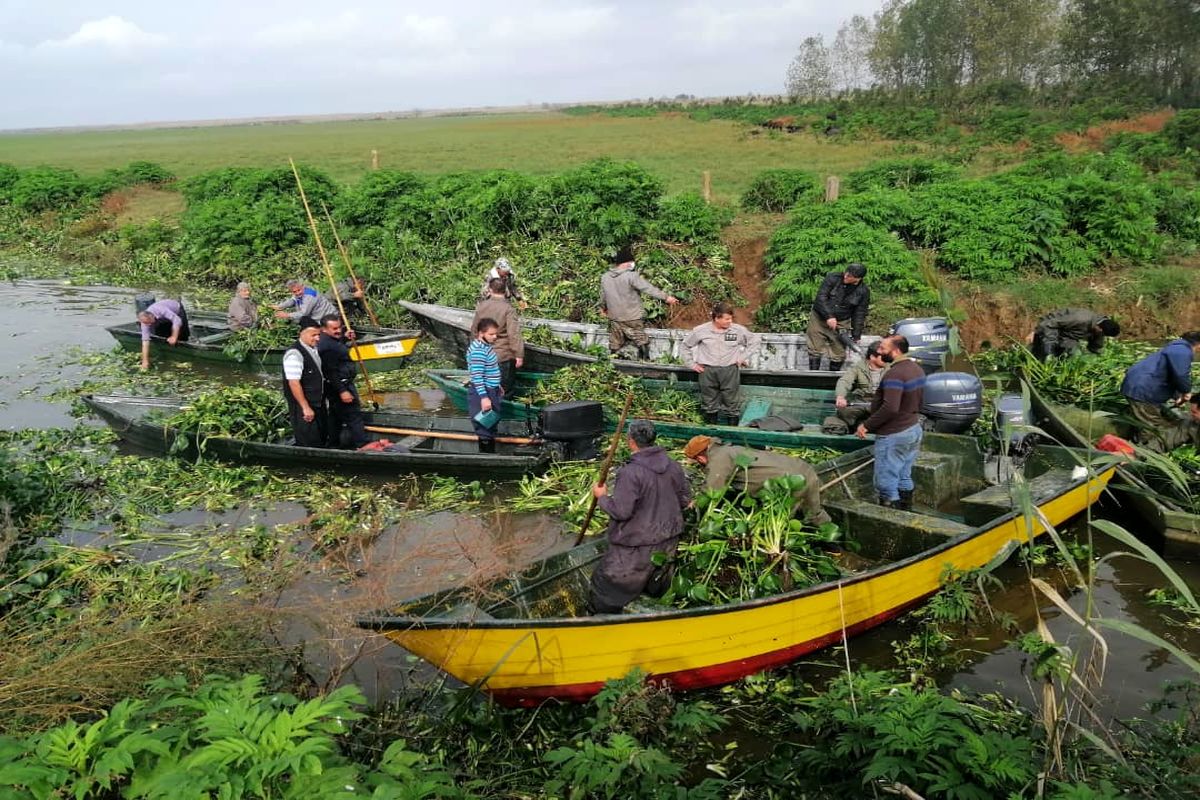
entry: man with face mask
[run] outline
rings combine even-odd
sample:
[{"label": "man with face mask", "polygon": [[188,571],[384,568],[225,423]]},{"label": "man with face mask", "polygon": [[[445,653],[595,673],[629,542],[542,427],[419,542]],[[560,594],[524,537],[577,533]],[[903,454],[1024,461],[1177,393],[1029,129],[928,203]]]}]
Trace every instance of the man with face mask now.
[{"label": "man with face mask", "polygon": [[919,454],[922,435],[920,412],[926,376],[921,366],[908,357],[909,343],[904,336],[891,335],[879,342],[879,353],[882,361],[891,365],[883,377],[872,401],[870,416],[857,427],[856,436],[864,439],[868,433],[876,433],[874,481],[881,505],[908,511],[912,508],[914,488],[912,469]]}]

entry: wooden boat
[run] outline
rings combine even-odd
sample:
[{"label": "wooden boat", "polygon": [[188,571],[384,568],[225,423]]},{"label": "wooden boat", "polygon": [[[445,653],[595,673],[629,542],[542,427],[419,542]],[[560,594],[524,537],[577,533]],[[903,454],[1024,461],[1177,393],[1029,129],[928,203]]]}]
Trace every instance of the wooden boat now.
[{"label": "wooden boat", "polygon": [[[853,435],[826,434],[821,431],[821,420],[834,413],[834,391],[828,390],[743,385],[741,391],[745,409],[738,426],[654,420],[658,434],[666,439],[685,440],[700,434],[715,436],[728,443],[751,446],[804,447],[825,447],[841,452],[856,450],[870,445],[874,436],[862,440]],[[520,373],[513,397],[502,400],[501,411],[505,418],[536,419],[540,408],[524,401],[539,381],[548,376],[537,373]],[[465,410],[467,402],[466,383],[469,375],[463,370],[429,370],[425,372],[458,408]],[[751,421],[770,414],[783,414],[803,424],[802,429],[790,431],[771,431],[749,426]],[[642,378],[642,382],[652,393],[672,389],[698,396],[698,384]]]},{"label": "wooden boat", "polygon": [[403,601],[356,622],[359,626],[376,630],[465,683],[479,686],[507,704],[532,704],[548,698],[582,700],[596,693],[605,682],[637,669],[680,690],[719,685],[768,668],[779,666],[887,621],[935,593],[946,567],[964,570],[985,566],[1006,548],[1045,532],[1036,515],[1021,512],[1022,491],[1053,526],[1063,523],[1092,504],[1111,477],[1112,466],[1090,476],[1079,465],[1087,452],[1040,445],[1024,464],[1024,490],[1011,477],[993,484],[976,439],[928,434],[915,470],[916,506],[911,512],[877,506],[870,469],[849,473],[872,457],[870,450],[847,454],[817,467],[825,484],[839,475],[847,478],[826,492],[825,507],[859,549],[855,560],[866,567],[833,581],[776,595],[726,605],[679,609],[642,598],[623,614],[582,616],[591,570],[602,553],[603,541],[592,541],[483,586],[462,586]]},{"label": "wooden boat", "polygon": [[[1200,550],[1200,515],[1187,511],[1177,502],[1156,491],[1133,469],[1122,467],[1117,470],[1113,488],[1116,502],[1148,526],[1156,537],[1161,537],[1167,552],[1193,555]],[[1111,420],[1072,406],[1062,406],[1046,400],[1028,383],[1029,387],[1031,412],[1037,425],[1047,434],[1063,444],[1074,447],[1090,448],[1089,435],[1094,440],[1106,433],[1116,432]],[[1138,533],[1134,526],[1130,526],[1131,533]]]},{"label": "wooden boat", "polygon": [[[473,478],[505,479],[545,470],[558,452],[552,443],[517,445],[497,442],[495,454],[480,453],[469,419],[397,412],[364,412],[368,426],[421,431],[412,435],[372,434],[373,438],[384,438],[408,448],[408,452],[380,452],[302,447],[291,444],[209,437],[204,440],[203,453],[224,461],[261,463],[278,466],[330,469],[345,474],[370,473],[378,474],[433,473]],[[162,418],[184,408],[187,401],[175,398],[84,395],[82,401],[124,440],[144,450],[161,454],[170,452],[178,436],[186,436],[189,442],[180,455],[193,458],[200,454],[194,435],[177,432],[163,423]],[[523,421],[502,421],[499,435],[526,438],[530,432]],[[437,437],[446,434],[466,436],[464,440]]]},{"label": "wooden boat", "polygon": [[[821,389],[833,389],[839,376],[837,372],[808,370],[806,335],[785,333],[762,333],[763,345],[752,357],[750,367],[742,371],[742,384]],[[566,342],[574,342],[583,347],[596,346],[607,347],[608,334],[606,326],[538,318],[522,318],[522,330],[527,334],[542,327],[564,342],[564,348],[555,348],[526,342],[525,368],[537,372],[551,372],[567,366],[597,362],[598,357],[569,349]],[[414,316],[422,330],[447,346],[461,361],[471,338],[470,327],[475,312],[446,306],[399,301]],[[669,364],[613,358],[612,363],[621,372],[649,378],[696,382],[698,374],[681,364]],[[689,330],[648,328],[651,359],[667,356],[678,360],[682,357],[681,343]],[[863,347],[879,337],[863,336]],[[848,354],[851,362],[858,357],[854,354]]]},{"label": "wooden boat", "polygon": [[[225,346],[237,333],[229,329],[223,316],[202,312],[189,312],[190,339],[170,346],[165,337],[151,336],[151,351],[154,357],[170,357],[224,364],[264,370],[281,369],[284,347],[250,352],[242,361],[224,351]],[[371,372],[392,370],[403,366],[403,359],[412,354],[420,335],[420,331],[377,327],[368,325],[356,325],[355,330],[359,333],[358,345],[352,350],[352,359],[364,361]],[[106,328],[124,350],[141,352],[140,324],[136,320]]]}]

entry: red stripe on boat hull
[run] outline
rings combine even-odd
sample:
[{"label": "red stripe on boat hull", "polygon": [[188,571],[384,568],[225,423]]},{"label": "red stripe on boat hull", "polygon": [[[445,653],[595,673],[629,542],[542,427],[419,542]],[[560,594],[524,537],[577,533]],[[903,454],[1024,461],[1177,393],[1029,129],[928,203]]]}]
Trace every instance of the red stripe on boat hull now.
[{"label": "red stripe on boat hull", "polygon": [[[785,665],[807,654],[842,641],[844,632],[840,630],[784,648],[745,658],[704,667],[650,676],[650,680],[682,690],[691,690],[727,684],[752,674]],[[498,689],[483,688],[500,703],[507,706],[534,706],[548,699],[584,702],[597,694],[604,686],[603,682]],[[846,627],[844,633],[847,638],[893,619],[924,600],[928,595],[924,595],[905,604]]]}]

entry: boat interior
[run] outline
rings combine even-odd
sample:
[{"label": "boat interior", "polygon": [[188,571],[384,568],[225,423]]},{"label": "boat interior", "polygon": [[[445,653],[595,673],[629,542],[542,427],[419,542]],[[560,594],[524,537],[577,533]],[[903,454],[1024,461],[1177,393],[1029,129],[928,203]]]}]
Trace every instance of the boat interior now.
[{"label": "boat interior", "polygon": [[[1037,506],[1063,493],[1074,481],[1073,472],[1084,463],[1085,452],[1057,446],[1039,446],[1019,464],[1007,457],[987,459],[974,438],[927,433],[914,472],[914,508],[909,512],[879,505],[873,483],[871,450],[852,452],[817,466],[825,486],[823,505],[843,532],[846,542],[838,558],[846,574],[858,574],[918,555],[947,542],[988,528],[1014,513]],[[460,587],[423,596],[401,604],[392,613],[410,618],[487,619],[537,619],[584,615],[591,570],[604,551],[603,536],[596,541],[531,565],[523,571],[483,586]],[[627,610],[634,613],[663,612],[671,608],[642,597]]]}]

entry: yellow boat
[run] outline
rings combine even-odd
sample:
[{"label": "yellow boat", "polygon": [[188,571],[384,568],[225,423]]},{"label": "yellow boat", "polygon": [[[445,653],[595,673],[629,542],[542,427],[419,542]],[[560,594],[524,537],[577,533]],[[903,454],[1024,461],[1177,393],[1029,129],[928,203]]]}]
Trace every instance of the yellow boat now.
[{"label": "yellow boat", "polygon": [[964,570],[985,566],[1013,543],[1023,543],[1045,531],[1035,515],[1023,514],[1024,496],[1055,527],[1078,514],[1095,501],[1113,474],[1111,464],[1089,470],[1086,451],[1039,444],[1013,477],[1003,472],[1010,459],[986,462],[975,439],[927,433],[915,471],[916,505],[911,513],[874,504],[869,449],[849,453],[819,466],[823,484],[847,476],[825,492],[824,505],[859,551],[852,559],[861,567],[837,580],[751,601],[684,609],[640,601],[622,615],[581,616],[592,567],[604,551],[602,538],[536,563],[523,572],[483,586],[460,587],[415,598],[359,621],[467,684],[478,685],[506,704],[532,705],[547,698],[582,700],[594,695],[606,682],[639,668],[654,679],[684,690],[718,685],[791,661],[891,619],[937,592],[945,568]]}]

